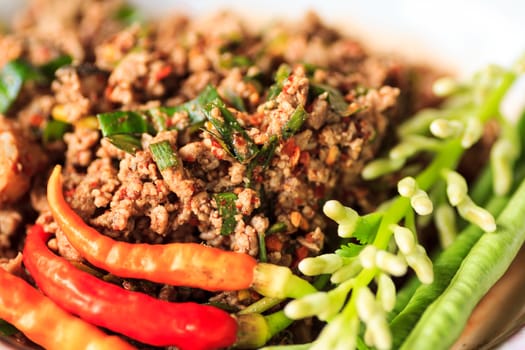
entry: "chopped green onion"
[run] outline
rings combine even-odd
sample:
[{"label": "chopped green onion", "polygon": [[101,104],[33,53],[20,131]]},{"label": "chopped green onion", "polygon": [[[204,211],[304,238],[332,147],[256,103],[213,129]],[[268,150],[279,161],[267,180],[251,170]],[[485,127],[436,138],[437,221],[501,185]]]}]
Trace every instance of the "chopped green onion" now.
[{"label": "chopped green onion", "polygon": [[151,117],[151,121],[155,130],[158,132],[168,130],[167,123],[167,117],[165,113],[160,108],[158,109],[151,109],[147,111],[148,115]]},{"label": "chopped green onion", "polygon": [[237,199],[237,195],[229,192],[219,193],[214,195],[214,199],[216,203],[219,213],[222,218],[222,224],[220,234],[224,236],[230,235],[234,230],[237,224],[237,221],[235,217],[237,213],[235,202]]},{"label": "chopped green onion", "polygon": [[140,134],[148,132],[150,130],[145,116],[137,112],[127,111],[117,111],[113,112],[98,114],[97,117],[102,133],[104,137],[120,134]]},{"label": "chopped green onion", "polygon": [[258,232],[259,250],[259,260],[262,262],[267,262],[267,252],[265,240],[265,233],[263,232]]},{"label": "chopped green onion", "polygon": [[277,222],[270,226],[266,232],[266,235],[269,235],[277,233],[284,232],[285,231],[287,227],[285,223],[283,222]]},{"label": "chopped green onion", "polygon": [[42,139],[44,143],[48,143],[56,141],[61,140],[65,133],[71,130],[72,125],[66,122],[61,121],[57,120],[49,120],[46,124],[42,134]]},{"label": "chopped green onion", "polygon": [[126,152],[131,154],[135,154],[137,150],[142,150],[141,142],[138,136],[127,134],[117,134],[106,137],[113,145],[122,150]]},{"label": "chopped green onion", "polygon": [[293,113],[287,123],[283,126],[282,131],[282,135],[284,139],[287,139],[295,134],[299,131],[302,126],[308,115],[303,106],[299,105]]},{"label": "chopped green onion", "polygon": [[168,141],[161,141],[159,142],[150,144],[149,149],[156,164],[160,171],[162,171],[168,168],[178,167],[180,163],[178,158]]}]

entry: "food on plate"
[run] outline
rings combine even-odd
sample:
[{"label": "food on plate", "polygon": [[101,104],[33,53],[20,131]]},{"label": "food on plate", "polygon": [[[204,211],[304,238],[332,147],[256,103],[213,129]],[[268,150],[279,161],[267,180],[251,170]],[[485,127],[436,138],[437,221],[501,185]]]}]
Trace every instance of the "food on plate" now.
[{"label": "food on plate", "polygon": [[[207,18],[191,18],[179,13],[153,21],[145,21],[135,9],[120,1],[44,1],[33,1],[14,21],[12,30],[0,37],[0,217],[0,279],[0,332],[25,345],[89,347],[58,337],[72,326],[93,333],[93,338],[123,347],[197,349],[294,347],[321,349],[446,347],[455,341],[461,326],[450,332],[450,320],[463,325],[479,299],[504,272],[523,243],[525,235],[519,212],[523,210],[522,122],[500,114],[500,106],[518,75],[517,70],[491,66],[464,83],[441,77],[438,70],[414,64],[397,57],[368,52],[359,41],[324,24],[314,13],[308,13],[300,23],[279,22],[259,30],[249,29],[244,20],[226,11]],[[58,315],[56,329],[41,327],[44,306]],[[10,300],[19,291],[29,298]],[[72,338],[82,338],[80,330],[70,333]],[[435,230],[437,239],[427,237]]]}]

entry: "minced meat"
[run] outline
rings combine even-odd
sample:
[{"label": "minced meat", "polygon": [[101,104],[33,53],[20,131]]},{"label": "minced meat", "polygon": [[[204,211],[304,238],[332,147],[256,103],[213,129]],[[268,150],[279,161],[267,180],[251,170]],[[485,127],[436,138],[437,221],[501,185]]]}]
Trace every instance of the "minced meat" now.
[{"label": "minced meat", "polygon": [[[362,169],[389,142],[391,126],[415,110],[438,102],[428,89],[435,75],[431,70],[410,66],[396,58],[368,53],[358,41],[327,26],[312,12],[299,23],[280,22],[263,31],[250,31],[237,16],[225,11],[202,22],[179,13],[156,22],[128,25],[116,16],[121,1],[69,1],[41,0],[31,2],[25,13],[18,17],[13,33],[0,36],[0,67],[13,59],[23,59],[36,66],[66,53],[74,62],[57,70],[49,85],[26,84],[14,105],[0,121],[0,258],[14,258],[23,235],[28,203],[32,204],[31,222],[35,220],[56,236],[48,245],[69,260],[83,260],[54,223],[44,199],[46,172],[56,162],[63,163],[66,200],[84,220],[104,234],[122,241],[156,243],[197,242],[266,259],[270,262],[295,268],[302,258],[319,254],[333,233],[321,209],[325,200],[335,198],[366,212],[374,205],[359,177]],[[207,121],[196,123],[186,109],[164,114],[166,127],[137,136],[142,147],[134,152],[124,150],[102,136],[95,115],[117,111],[136,111],[177,106],[198,97],[212,86],[225,106],[211,107]],[[241,309],[259,297],[255,293],[229,292],[215,294],[198,292],[199,297]],[[178,164],[160,169],[149,146],[161,142],[168,143]],[[193,294],[185,288],[147,285],[163,299],[186,300]],[[67,124],[67,132],[57,140],[43,140],[44,129],[55,120]],[[225,215],[220,198],[226,194],[234,197],[232,212]],[[235,118],[235,131],[228,140],[220,129],[221,122],[230,127],[229,117]],[[122,279],[123,287],[141,290],[142,283]]]}]

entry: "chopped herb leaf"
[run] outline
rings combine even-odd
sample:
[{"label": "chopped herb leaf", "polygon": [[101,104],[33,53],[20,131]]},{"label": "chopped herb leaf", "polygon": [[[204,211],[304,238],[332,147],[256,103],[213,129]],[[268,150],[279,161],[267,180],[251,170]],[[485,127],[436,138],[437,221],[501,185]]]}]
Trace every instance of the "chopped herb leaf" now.
[{"label": "chopped herb leaf", "polygon": [[379,227],[383,214],[380,212],[376,212],[359,217],[355,231],[352,236],[356,239],[362,244],[372,243],[375,238],[376,233]]},{"label": "chopped herb leaf", "polygon": [[282,131],[282,135],[284,139],[287,139],[295,134],[299,131],[307,117],[307,113],[302,105],[299,105],[293,113],[287,123],[283,126]]},{"label": "chopped herb leaf", "polygon": [[168,141],[161,141],[157,143],[153,143],[149,145],[149,149],[151,152],[153,159],[157,165],[160,171],[162,171],[168,168],[177,167],[180,163],[178,158]]},{"label": "chopped herb leaf", "polygon": [[151,130],[151,126],[147,122],[145,115],[137,112],[127,111],[117,111],[113,112],[98,114],[97,116],[103,136],[105,137],[118,134],[140,134],[145,133]]},{"label": "chopped herb leaf", "polygon": [[267,100],[271,100],[277,97],[282,90],[284,81],[288,78],[292,71],[290,67],[291,66],[289,66],[285,64],[281,64],[275,74],[275,82],[270,88],[269,87]]},{"label": "chopped herb leaf", "polygon": [[219,193],[214,195],[214,199],[216,203],[219,213],[222,219],[222,225],[220,231],[221,235],[230,235],[234,230],[237,224],[235,217],[237,213],[235,202],[237,199],[237,195],[229,192]]},{"label": "chopped herb leaf", "polygon": [[[242,127],[232,113],[226,107],[220,99],[217,99],[213,102],[208,104],[205,108],[207,118],[220,135],[215,135],[218,142],[233,156],[242,163],[251,160],[259,151],[257,146]],[[220,110],[223,120],[212,117],[212,110],[217,107]]]},{"label": "chopped herb leaf", "polygon": [[0,319],[0,335],[7,336],[11,336],[17,333],[18,331],[14,326],[4,320]]},{"label": "chopped herb leaf", "polygon": [[172,115],[177,112],[187,112],[190,120],[191,125],[197,124],[202,122],[206,120],[206,113],[204,107],[210,103],[220,98],[220,97],[216,89],[212,85],[207,85],[205,89],[194,99],[180,105],[172,107],[163,107],[159,108],[159,110],[169,115]]},{"label": "chopped herb leaf", "polygon": [[370,214],[359,217],[355,231],[351,237],[352,242],[346,243],[341,245],[340,249],[336,250],[337,254],[344,257],[352,257],[357,256],[362,249],[368,244],[372,244],[374,240],[383,216],[382,212],[375,212]]},{"label": "chopped herb leaf", "polygon": [[269,164],[275,153],[275,150],[278,144],[278,139],[276,135],[272,135],[269,139],[268,141],[257,155],[255,159],[258,165],[262,165],[263,169],[263,170],[267,168]]},{"label": "chopped herb leaf", "polygon": [[268,141],[251,161],[247,168],[247,173],[249,178],[251,178],[255,167],[259,165],[262,166],[262,170],[265,170],[268,166],[275,153],[275,150],[278,144],[278,139],[276,135],[272,135]]},{"label": "chopped herb leaf", "polygon": [[131,154],[135,154],[137,150],[142,150],[141,142],[139,136],[128,134],[115,134],[107,137],[107,139],[114,145],[118,148],[126,152]]},{"label": "chopped herb leaf", "polygon": [[44,64],[39,67],[40,70],[45,77],[50,80],[54,79],[55,73],[58,69],[64,66],[70,65],[71,64],[73,60],[71,56],[67,55],[63,55],[51,60]]},{"label": "chopped herb leaf", "polygon": [[341,116],[346,117],[351,115],[357,111],[351,110],[348,103],[346,101],[340,91],[335,88],[334,87],[322,84],[312,84],[310,87],[312,92],[314,96],[318,96],[326,92],[328,95],[328,101],[332,109]]},{"label": "chopped herb leaf", "polygon": [[44,143],[48,143],[56,141],[62,139],[63,135],[67,132],[71,130],[72,125],[66,122],[58,120],[49,120],[46,124],[42,134],[42,139]]},{"label": "chopped herb leaf", "polygon": [[334,252],[337,254],[343,257],[347,257],[348,258],[358,256],[361,251],[364,247],[364,245],[362,245],[354,243],[349,243],[345,245],[343,245],[338,249]]}]

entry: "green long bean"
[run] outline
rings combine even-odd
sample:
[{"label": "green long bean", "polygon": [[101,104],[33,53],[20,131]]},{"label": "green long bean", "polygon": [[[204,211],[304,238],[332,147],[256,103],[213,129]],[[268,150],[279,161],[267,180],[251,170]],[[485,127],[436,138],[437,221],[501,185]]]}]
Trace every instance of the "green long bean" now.
[{"label": "green long bean", "polygon": [[490,233],[485,233],[474,246],[464,260],[455,276],[448,287],[438,299],[427,309],[414,329],[402,345],[401,349],[430,349],[435,350],[448,348],[459,335],[467,321],[470,314],[478,302],[496,281],[504,274],[525,241],[525,179],[497,219],[497,231]]},{"label": "green long bean", "polygon": [[[427,308],[447,287],[465,258],[475,243],[479,240],[483,233],[477,226],[469,225],[458,237],[447,250],[443,251],[434,263],[434,274],[435,278],[433,283],[428,285],[423,284],[419,286],[408,302],[405,307],[398,315],[394,317],[390,325],[393,336],[393,348],[397,348],[407,336],[421,317]],[[509,200],[503,197],[495,197],[487,204],[486,208],[494,215],[498,215]]]}]

